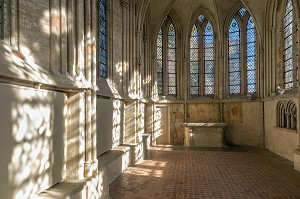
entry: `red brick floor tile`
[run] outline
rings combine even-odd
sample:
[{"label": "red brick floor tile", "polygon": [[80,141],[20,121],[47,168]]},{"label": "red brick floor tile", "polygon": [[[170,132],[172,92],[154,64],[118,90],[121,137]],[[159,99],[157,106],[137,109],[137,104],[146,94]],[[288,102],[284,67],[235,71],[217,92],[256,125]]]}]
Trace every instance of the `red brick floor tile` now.
[{"label": "red brick floor tile", "polygon": [[244,199],[264,198],[268,199],[281,198],[285,199],[300,198],[300,172],[293,170],[293,163],[265,149],[251,148],[236,148],[224,150],[218,149],[192,149],[160,147],[152,147],[149,151],[147,160],[128,169],[110,185],[110,199],[160,199],[169,198],[198,199],[231,198]]}]

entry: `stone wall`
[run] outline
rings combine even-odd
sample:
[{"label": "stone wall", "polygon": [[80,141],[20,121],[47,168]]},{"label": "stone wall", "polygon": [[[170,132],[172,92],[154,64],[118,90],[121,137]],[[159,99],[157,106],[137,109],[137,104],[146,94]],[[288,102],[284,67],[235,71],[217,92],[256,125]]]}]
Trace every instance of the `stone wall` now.
[{"label": "stone wall", "polygon": [[224,102],[224,106],[223,111],[224,122],[228,124],[228,126],[225,130],[225,139],[227,143],[236,145],[257,146],[262,145],[261,141],[263,130],[263,121],[262,114],[263,106],[262,102],[258,101],[256,102]]},{"label": "stone wall", "polygon": [[[283,128],[281,128],[277,127],[276,120],[276,110],[278,101],[287,100],[287,101],[292,100],[296,100],[296,98],[287,98],[283,99],[279,99],[267,100],[264,103],[264,109],[265,131],[265,144],[266,148],[280,155],[281,156],[293,161],[294,157],[294,152],[297,148],[297,146],[299,143],[299,137],[298,130],[294,130]],[[299,124],[298,127],[299,129]]]},{"label": "stone wall", "polygon": [[62,93],[10,85],[1,83],[0,86],[1,99],[0,110],[0,124],[1,128],[0,141],[1,150],[0,151],[1,160],[0,169],[1,180],[0,185],[1,197],[6,198],[31,198],[41,191],[60,181],[66,177],[66,164],[67,158],[63,155],[67,152],[65,143],[67,138],[64,120],[66,107],[65,106],[66,96]]}]

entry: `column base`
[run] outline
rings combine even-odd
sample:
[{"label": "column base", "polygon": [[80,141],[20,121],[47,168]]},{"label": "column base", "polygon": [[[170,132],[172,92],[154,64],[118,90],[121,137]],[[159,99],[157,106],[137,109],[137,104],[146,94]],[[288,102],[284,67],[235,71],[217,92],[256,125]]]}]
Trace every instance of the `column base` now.
[{"label": "column base", "polygon": [[96,175],[97,175],[98,169],[98,161],[96,160],[97,161],[85,162],[84,165],[84,176],[86,177],[90,177]]}]

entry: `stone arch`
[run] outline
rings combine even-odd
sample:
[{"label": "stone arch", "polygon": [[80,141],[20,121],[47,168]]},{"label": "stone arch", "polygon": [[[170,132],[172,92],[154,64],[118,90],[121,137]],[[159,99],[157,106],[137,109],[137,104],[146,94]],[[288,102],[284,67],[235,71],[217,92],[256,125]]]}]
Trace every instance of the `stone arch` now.
[{"label": "stone arch", "polygon": [[[251,95],[260,96],[260,86],[258,86],[262,83],[260,82],[261,68],[260,58],[261,46],[261,39],[259,27],[257,24],[255,17],[251,12],[252,11],[247,9],[249,8],[241,2],[237,2],[232,8],[227,15],[224,21],[223,31],[224,33],[224,47],[223,51],[224,57],[224,92],[223,94],[227,97],[231,96],[229,88],[229,64],[228,47],[228,37],[229,33],[228,31],[232,20],[234,17],[237,21],[240,27],[240,36],[241,38],[243,33],[245,39],[246,37],[246,32],[245,34],[246,29],[241,29],[241,27],[246,27],[248,20],[242,20],[241,17],[236,17],[238,12],[240,8],[244,7],[247,11],[244,18],[247,19],[251,16],[254,22],[255,26],[254,26],[256,34],[256,42],[255,40],[256,46],[255,52],[256,58],[256,90],[255,94],[251,93]],[[245,63],[241,63],[241,88],[240,95],[248,95],[246,86],[247,84],[247,79],[246,72]],[[246,59],[246,52],[244,49],[244,54],[243,59]],[[242,45],[246,45],[246,41],[244,40]]]},{"label": "stone arch", "polygon": [[289,101],[287,104],[286,110],[286,114],[287,128],[293,129],[297,129],[297,110],[296,105],[293,101]]},{"label": "stone arch", "polygon": [[277,114],[277,126],[279,127],[283,127],[283,129],[286,125],[287,124],[285,115],[286,111],[285,106],[281,101],[279,102],[278,102],[276,110]]},{"label": "stone arch", "polygon": [[[284,18],[286,5],[288,0],[281,0],[283,1],[276,0],[271,8],[270,13],[272,21],[272,28],[274,36],[273,41],[276,48],[274,48],[272,53],[277,54],[274,58],[275,62],[274,61],[275,72],[274,77],[275,75],[275,85],[271,86],[285,88],[284,79],[284,60],[283,62],[284,51],[281,46],[284,46]],[[297,59],[295,57],[297,56],[299,47],[298,40],[299,42],[298,30],[299,8],[299,4],[298,0],[293,0],[293,56],[293,61],[294,71],[295,71],[297,63]],[[296,80],[296,72],[294,72],[294,79],[294,83]],[[297,83],[292,86],[297,88]]]},{"label": "stone arch", "polygon": [[219,63],[217,57],[219,56],[219,52],[218,50],[220,30],[216,20],[212,12],[207,8],[203,6],[201,6],[196,10],[192,16],[188,27],[185,31],[186,32],[184,40],[186,44],[185,46],[186,50],[185,58],[187,63],[186,72],[185,77],[186,75],[186,85],[188,85],[184,88],[186,89],[187,96],[190,96],[190,61],[189,63],[190,57],[190,35],[193,26],[197,20],[200,15],[203,15],[211,25],[213,29],[214,33],[214,66],[215,64],[214,71],[214,79],[215,83],[214,88],[215,86],[214,96],[218,96],[219,92],[219,82],[218,75],[220,71],[219,70]]}]

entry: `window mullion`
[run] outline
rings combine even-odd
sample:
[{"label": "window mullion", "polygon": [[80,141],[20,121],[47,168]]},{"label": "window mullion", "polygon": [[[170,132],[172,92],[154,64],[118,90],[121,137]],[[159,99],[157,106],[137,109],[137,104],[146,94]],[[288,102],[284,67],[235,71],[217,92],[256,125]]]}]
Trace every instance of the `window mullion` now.
[{"label": "window mullion", "polygon": [[168,44],[168,26],[163,26],[163,95],[168,95],[168,86],[167,71],[168,63],[167,65],[168,59],[167,61]]},{"label": "window mullion", "polygon": [[198,78],[199,84],[199,94],[200,96],[204,96],[204,49],[204,44],[203,40],[204,36],[203,27],[205,26],[202,26],[198,29],[199,33],[199,49],[198,53],[199,67],[199,80]]},{"label": "window mullion", "polygon": [[246,37],[246,28],[244,23],[241,23],[240,31],[241,43],[241,94],[246,94],[247,88],[246,90],[247,84],[247,67],[246,60],[247,62],[246,56],[247,58],[247,47],[246,42],[247,44]]}]

